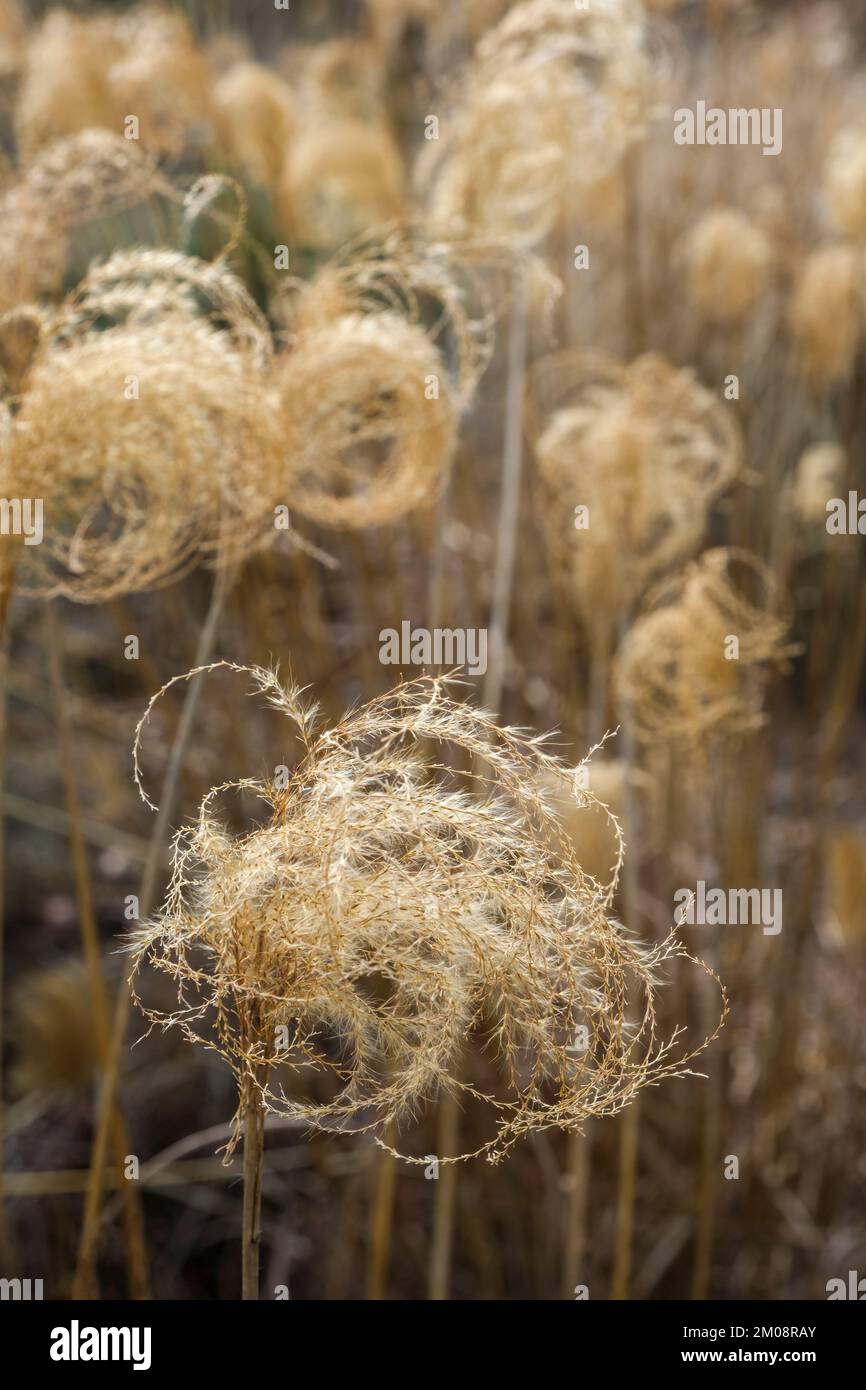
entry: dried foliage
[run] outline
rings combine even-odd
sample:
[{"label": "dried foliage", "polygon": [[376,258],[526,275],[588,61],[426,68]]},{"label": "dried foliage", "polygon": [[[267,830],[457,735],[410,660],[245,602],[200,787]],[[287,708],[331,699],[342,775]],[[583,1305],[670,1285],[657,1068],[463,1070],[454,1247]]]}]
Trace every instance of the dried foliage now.
[{"label": "dried foliage", "polygon": [[866,132],[862,129],[843,129],[836,134],[830,147],[825,170],[823,193],[835,226],[844,235],[861,240],[866,236]]},{"label": "dried foliage", "polygon": [[[379,1139],[387,1126],[405,1122],[442,1089],[490,1105],[497,1130],[477,1151],[496,1161],[524,1134],[550,1126],[579,1127],[589,1116],[618,1112],[644,1084],[684,1073],[701,1048],[678,1056],[679,1029],[666,1041],[656,1035],[655,976],[665,962],[685,953],[672,936],[653,946],[642,945],[610,918],[607,894],[586,875],[538,783],[561,766],[544,751],[543,740],[498,727],[491,716],[449,698],[447,679],[422,679],[395,688],[324,732],[297,687],[282,685],[274,673],[232,665],[293,724],[303,753],[286,786],[248,780],[214,787],[202,801],[195,824],[177,835],[170,895],[158,920],[134,934],[135,972],[147,961],[177,982],[179,1008],[170,1016],[145,1008],[153,1023],[179,1027],[189,1040],[217,1049],[234,1070],[240,1089],[256,1087],[268,1109],[323,1127],[373,1130]],[[216,799],[232,788],[257,793],[270,809],[264,823],[241,837],[230,835],[217,818]],[[469,1038],[488,1051],[503,1090],[484,1092],[460,1076]],[[466,785],[424,749],[461,749],[486,770]],[[330,1076],[333,1094],[309,1102],[288,1089],[293,1071]],[[162,690],[150,703],[136,736],[136,777],[141,730]],[[575,1041],[585,1027],[588,1046]]]},{"label": "dried foliage", "polygon": [[422,159],[418,182],[432,185],[433,214],[444,220],[461,220],[473,229],[508,235],[528,246],[539,242],[553,225],[564,193],[577,179],[586,187],[607,175],[648,119],[653,70],[644,47],[643,10],[631,0],[581,10],[563,0],[530,0],[515,7],[480,41],[445,138]]},{"label": "dried foliage", "polygon": [[383,123],[371,125],[363,121],[332,117],[318,126],[307,127],[290,146],[282,172],[277,202],[281,225],[290,230],[298,243],[332,251],[374,225],[406,215],[408,210],[405,174],[400,150],[392,134]]},{"label": "dried foliage", "polygon": [[[569,1297],[577,1277],[621,1297],[823,1297],[826,1278],[862,1262],[856,1006],[864,962],[861,732],[866,593],[858,504],[863,495],[866,197],[862,6],[742,0],[462,0],[363,0],[363,5],[243,6],[243,33],[214,5],[23,6],[0,0],[0,624],[8,657],[3,769],[10,1081],[4,1162],[11,1247],[29,1251],[51,1298],[69,1290],[93,1098],[99,1096],[81,1250],[99,1251],[101,1293],[121,1292],[119,1202],[95,1191],[126,1139],[108,1124],[114,1073],[122,1119],[155,1157],[144,1184],[124,1184],[126,1218],[187,1152],[235,1109],[244,1110],[244,1277],[258,1258],[260,1104],[293,1118],[270,1134],[262,1240],[288,1201],[294,1215],[269,1257],[292,1262],[293,1298],[357,1296],[368,1224],[368,1292],[422,1293],[424,1216],[431,1214],[431,1295]],[[785,891],[784,933],[694,924],[736,1003],[736,1030],[707,1087],[665,1087],[582,1143],[584,1119],[618,1112],[644,1084],[689,1070],[684,1020],[712,1034],[715,995],[667,935],[672,893],[696,879]],[[202,678],[164,719],[166,789],[148,852],[124,765],[129,699],[216,648],[235,662],[286,659],[322,702],[321,718],[269,671],[232,664],[275,709],[285,737],[272,747],[265,711],[239,721]],[[132,940],[140,997],[167,1040],[141,1046],[145,1069],[123,1066],[122,1029],[95,1060],[97,972],[66,963],[76,916],[89,960],[115,936],[127,891],[152,908],[178,796],[218,782],[177,840],[168,902]],[[400,686],[336,723],[346,705],[381,693],[389,677],[375,635],[405,619],[432,625],[409,659],[445,667],[489,627],[491,662],[471,666],[501,712],[493,722],[439,679]],[[212,1198],[192,1203],[183,1277],[158,1219],[145,1225],[155,1293],[222,1294],[237,1245]],[[390,1154],[501,1157],[526,1133],[506,1172],[462,1174],[450,1284],[448,1230],[454,1184],[395,1180]],[[547,744],[505,724],[528,720],[586,744],[619,721],[623,746],[575,770],[547,756]],[[699,100],[749,117],[719,145],[675,128]],[[261,555],[290,517],[306,527],[387,534],[288,539],[307,556]],[[758,92],[763,115],[784,114],[783,157],[763,159]],[[143,1288],[133,1221],[124,1220],[129,1290]],[[201,562],[218,571],[207,621],[199,623]],[[724,1183],[714,1156],[740,1153],[743,1183]],[[44,502],[44,536],[22,538],[33,499]],[[123,661],[117,632],[141,634],[141,662]],[[45,721],[47,661],[61,755]],[[208,1158],[182,1175],[203,1184],[219,1177]],[[171,595],[125,596],[187,577]],[[262,780],[225,780],[279,762]],[[303,1122],[326,1139],[294,1144]],[[526,1220],[543,1165],[544,1200]],[[93,1288],[83,1254],[75,1287]]]},{"label": "dried foliage", "polygon": [[58,138],[98,126],[119,134],[130,112],[139,120],[139,138],[154,153],[174,158],[209,140],[210,81],[206,63],[184,16],[179,11],[158,6],[141,6],[119,15],[76,16],[60,9],[51,10],[30,42],[17,112],[18,142],[26,157]]},{"label": "dried foliage", "polygon": [[70,237],[74,229],[91,220],[121,212],[167,191],[168,186],[140,147],[108,132],[92,130],[58,141],[34,159],[0,201],[0,310],[12,309],[26,301],[54,295],[62,288],[67,266]]},{"label": "dried foliage", "polygon": [[219,564],[235,563],[273,537],[272,481],[284,458],[275,397],[265,369],[270,361],[268,330],[240,283],[222,266],[199,263],[175,253],[123,253],[93,271],[58,310],[31,370],[15,424],[12,473],[22,495],[44,497],[47,516],[46,537],[32,566],[21,578],[32,590],[91,602],[169,582],[202,557]]},{"label": "dried foliage", "polygon": [[796,283],[790,310],[791,326],[803,376],[817,393],[845,383],[850,379],[863,338],[864,318],[864,295],[863,252],[857,248],[841,244],[821,247],[808,256]]},{"label": "dried foliage", "polygon": [[[542,359],[533,371],[531,425],[536,436],[535,455],[545,492],[543,513],[552,553],[597,650],[608,642],[612,626],[625,617],[650,580],[693,552],[700,544],[710,503],[735,479],[741,467],[741,443],[734,417],[690,372],[678,370],[657,355],[644,355],[627,366],[601,353],[568,351]],[[576,527],[575,507],[589,509]]]},{"label": "dried foliage", "polygon": [[455,442],[455,414],[436,350],[422,329],[392,314],[345,315],[323,329],[305,334],[282,360],[277,376],[281,422],[292,463],[292,499],[298,511],[328,526],[351,529],[389,522],[434,499],[446,478]]},{"label": "dried foliage", "polygon": [[296,102],[287,84],[269,69],[257,63],[244,61],[235,64],[216,82],[213,93],[218,140],[224,156],[231,166],[243,172],[250,182],[261,185],[276,197],[289,146],[299,126]]},{"label": "dried foliage", "polygon": [[682,572],[656,586],[648,595],[644,610],[624,640],[617,659],[616,685],[623,713],[640,739],[682,742],[694,747],[710,733],[743,732],[761,726],[764,691],[771,668],[782,668],[793,649],[784,642],[791,621],[769,570],[747,553],[719,548],[709,550]]},{"label": "dried foliage", "polygon": [[704,322],[733,326],[747,318],[763,295],[769,291],[774,257],[771,243],[762,230],[742,212],[733,208],[718,208],[705,213],[684,239],[683,249],[690,300]]}]

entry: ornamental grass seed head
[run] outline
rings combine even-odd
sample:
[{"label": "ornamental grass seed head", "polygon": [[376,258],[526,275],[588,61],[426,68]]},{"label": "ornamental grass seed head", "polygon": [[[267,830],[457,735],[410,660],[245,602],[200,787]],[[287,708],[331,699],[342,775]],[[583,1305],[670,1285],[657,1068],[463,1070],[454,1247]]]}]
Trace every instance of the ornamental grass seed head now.
[{"label": "ornamental grass seed head", "polygon": [[439,220],[460,222],[473,230],[507,236],[525,246],[538,244],[555,224],[563,197],[577,179],[584,189],[605,178],[643,129],[649,117],[655,74],[646,46],[643,10],[634,0],[614,0],[582,10],[563,0],[529,0],[512,8],[478,43],[444,140],[428,147],[420,162],[417,176],[420,186],[432,186],[432,212]]},{"label": "ornamental grass seed head", "polygon": [[734,481],[741,469],[742,448],[739,431],[728,410],[689,371],[677,369],[660,356],[647,354],[626,365],[603,353],[575,350],[551,355],[536,365],[531,386],[531,427],[536,437],[535,451],[543,488],[543,519],[562,579],[596,642],[604,644],[652,579],[699,547],[711,503]]},{"label": "ornamental grass seed head", "polygon": [[704,323],[735,326],[747,318],[770,287],[774,256],[771,243],[762,230],[739,209],[720,207],[705,213],[695,224],[683,240],[682,251],[685,263],[689,299]]},{"label": "ornamental grass seed head", "polygon": [[44,498],[46,535],[35,553],[22,546],[24,590],[92,602],[170,582],[201,559],[220,565],[234,563],[273,538],[273,478],[286,472],[276,399],[270,380],[271,346],[267,326],[243,286],[223,265],[208,265],[173,252],[125,252],[94,268],[58,310],[44,333],[15,419],[11,473],[20,494]]},{"label": "ornamental grass seed head", "polygon": [[501,248],[467,240],[440,238],[404,227],[388,229],[352,244],[303,288],[288,313],[287,348],[277,361],[276,380],[287,453],[291,460],[291,501],[299,513],[326,526],[347,529],[386,524],[435,500],[446,480],[456,442],[459,412],[468,405],[492,352],[494,315],[480,269],[504,260]]},{"label": "ornamental grass seed head", "polygon": [[820,394],[850,381],[863,340],[864,318],[864,253],[860,248],[839,244],[819,248],[806,258],[794,288],[790,309],[790,323],[802,375],[814,392]]},{"label": "ornamental grass seed head", "polygon": [[[618,1112],[643,1085],[685,1072],[708,1040],[680,1055],[681,1028],[662,1040],[656,1026],[656,978],[667,961],[685,953],[672,936],[651,946],[638,941],[610,916],[610,894],[586,874],[540,783],[561,768],[538,737],[497,726],[492,716],[451,698],[448,678],[424,678],[399,686],[325,730],[297,687],[281,684],[274,672],[216,663],[247,675],[254,689],[289,720],[300,743],[300,759],[286,779],[225,783],[205,795],[193,824],[176,836],[172,882],[163,910],[132,937],[134,979],[146,963],[172,978],[178,990],[178,1010],[167,1014],[142,1006],[152,1025],[180,1028],[188,1040],[219,1051],[235,1073],[241,1095],[254,1086],[267,1110],[301,1119],[316,1128],[372,1131],[380,1142],[387,1126],[404,1124],[441,1090],[487,1106],[491,1132],[475,1152],[498,1160],[523,1134],[555,1126],[578,1129],[589,1116]],[[262,820],[246,834],[232,834],[219,819],[216,800],[230,790],[256,794],[266,807]],[[465,1055],[477,1045],[497,1077],[485,1090],[465,1078]],[[483,771],[464,779],[445,766],[445,749],[458,750]],[[292,1088],[298,1073],[315,1077],[319,1095],[307,1100]],[[135,736],[136,779],[142,730],[161,691],[150,703]],[[239,1111],[229,1153],[238,1140]]]},{"label": "ornamental grass seed head", "polygon": [[617,655],[615,684],[622,711],[639,739],[649,742],[678,742],[694,749],[710,734],[749,732],[764,723],[763,696],[773,668],[782,670],[794,649],[785,642],[791,619],[770,570],[746,551],[717,548],[708,551],[682,571],[658,584],[648,595],[644,609],[627,634]]},{"label": "ornamental grass seed head", "polygon": [[107,131],[89,130],[60,140],[43,150],[21,170],[20,178],[0,197],[0,312],[10,310],[32,300],[56,297],[63,287],[69,264],[72,237],[75,230],[100,218],[112,216],[171,192],[149,157],[137,145]]},{"label": "ornamental grass seed head", "polygon": [[206,61],[182,12],[157,5],[142,5],[118,15],[103,13],[81,17],[59,9],[51,10],[29,42],[16,115],[18,145],[26,159],[57,139],[93,128],[120,133],[131,114],[137,119],[137,137],[154,155],[176,159],[209,143],[213,133],[210,121],[210,78]]}]

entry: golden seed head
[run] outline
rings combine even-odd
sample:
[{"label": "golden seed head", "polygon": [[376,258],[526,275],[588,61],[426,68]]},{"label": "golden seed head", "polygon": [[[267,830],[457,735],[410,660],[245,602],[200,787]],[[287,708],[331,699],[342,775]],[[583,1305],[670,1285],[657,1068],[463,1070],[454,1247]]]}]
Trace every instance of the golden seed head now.
[{"label": "golden seed head", "polygon": [[[542,359],[533,373],[531,418],[549,422],[540,428],[535,448],[545,499],[543,514],[556,564],[588,627],[600,634],[616,625],[654,577],[698,548],[711,502],[731,484],[740,471],[742,447],[737,426],[718,398],[699,384],[692,373],[677,369],[656,355],[644,355],[627,366],[604,354],[577,350]],[[578,519],[576,507],[587,509]]]},{"label": "golden seed head", "polygon": [[794,289],[790,310],[791,329],[805,379],[815,391],[826,391],[849,380],[862,340],[864,311],[863,294],[863,252],[847,245],[831,245],[817,249],[807,257]]},{"label": "golden seed head", "polygon": [[862,240],[866,233],[866,130],[844,129],[838,133],[832,141],[824,173],[823,195],[835,227],[842,235]]},{"label": "golden seed head", "polygon": [[848,469],[847,453],[840,445],[830,442],[824,442],[810,445],[800,457],[787,495],[788,504],[796,519],[805,527],[825,527],[827,516],[827,504],[830,499],[842,495],[845,488]]},{"label": "golden seed head", "polygon": [[719,548],[707,551],[687,568],[650,591],[642,611],[625,638],[617,658],[616,687],[622,713],[641,740],[681,742],[696,747],[709,733],[747,731],[763,723],[762,704],[770,667],[783,665],[791,650],[784,642],[791,621],[769,570],[747,552]]},{"label": "golden seed head", "polygon": [[739,323],[747,318],[769,286],[774,257],[772,247],[768,239],[749,217],[734,208],[717,208],[705,214],[688,233],[683,244],[689,298],[703,320],[709,323],[731,325]]},{"label": "golden seed head", "polygon": [[[301,744],[301,759],[285,787],[239,782],[272,809],[262,824],[239,838],[227,834],[215,815],[216,788],[204,798],[194,824],[177,838],[172,888],[159,919],[134,933],[134,973],[147,963],[176,981],[181,1007],[169,1017],[144,1009],[151,1021],[180,1027],[189,1040],[216,1048],[231,1066],[242,1091],[254,1085],[267,1108],[323,1128],[382,1131],[414,1115],[424,1102],[445,1090],[490,1106],[491,1135],[476,1151],[498,1158],[524,1134],[553,1125],[576,1129],[588,1116],[616,1112],[644,1085],[688,1068],[654,1032],[655,973],[679,948],[671,937],[653,946],[641,945],[609,916],[608,896],[587,876],[548,799],[545,780],[565,772],[537,740],[497,726],[491,716],[449,698],[447,680],[426,678],[399,686],[324,732],[294,686],[283,687],[272,672],[234,666],[289,720]],[[464,1055],[472,1041],[487,1048],[499,1077],[497,1095],[466,1082]],[[445,746],[488,769],[474,788],[442,766]],[[312,1069],[320,1075],[319,1098],[308,1101],[289,1092],[291,1076]]]}]

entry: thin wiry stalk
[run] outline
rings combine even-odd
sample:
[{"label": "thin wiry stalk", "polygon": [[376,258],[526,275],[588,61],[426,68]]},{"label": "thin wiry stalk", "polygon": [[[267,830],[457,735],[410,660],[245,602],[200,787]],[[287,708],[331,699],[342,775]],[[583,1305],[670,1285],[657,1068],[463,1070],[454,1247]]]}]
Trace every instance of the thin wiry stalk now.
[{"label": "thin wiry stalk", "polygon": [[[454,1217],[456,1202],[457,1169],[455,1165],[447,1164],[441,1167],[437,1182],[428,1279],[428,1299],[436,1301],[448,1300],[450,1291],[450,1280],[454,1238]],[[459,1115],[457,1098],[451,1094],[444,1094],[439,1101],[437,1132],[437,1152],[442,1155],[449,1155],[456,1152],[459,1141]]]},{"label": "thin wiry stalk", "polygon": [[[5,1271],[11,1268],[11,1251],[5,1199],[5,1157],[6,1123],[4,1059],[5,980],[6,829],[6,786],[8,719],[7,682],[9,651],[6,621],[6,607],[0,616],[0,1267]],[[5,596],[0,586],[0,604],[4,603]],[[0,565],[6,553],[5,548],[0,554]]]},{"label": "thin wiry stalk", "polygon": [[[698,1125],[698,1165],[695,1195],[696,1206],[695,1235],[692,1270],[691,1297],[697,1301],[707,1298],[710,1284],[720,1178],[718,1145],[724,1106],[724,1047],[721,1039],[720,1047],[708,1061],[707,1078]],[[701,798],[703,805],[693,808],[693,824],[698,827],[699,846],[710,861],[714,861],[713,845],[721,844],[721,881],[733,882],[728,847],[725,842],[722,808],[713,804],[716,799],[707,788]],[[720,928],[712,927],[706,950],[708,958],[717,969],[720,963]],[[705,1017],[708,1005],[706,999],[700,999],[699,1008]],[[732,761],[738,760],[732,750]]]},{"label": "thin wiry stalk", "polygon": [[566,1167],[567,1205],[563,1251],[561,1294],[564,1299],[572,1299],[582,1271],[582,1264],[586,1249],[586,1220],[592,1156],[591,1128],[587,1127],[585,1132],[573,1131],[568,1137],[568,1153]]},{"label": "thin wiry stalk", "polygon": [[[502,698],[515,565],[523,454],[523,412],[528,333],[525,274],[522,268],[516,268],[513,277],[506,385],[506,417],[501,470],[500,501],[492,590],[488,666],[483,685],[483,702],[488,709],[499,710]],[[436,1185],[429,1273],[429,1296],[433,1299],[447,1299],[453,1246],[453,1228],[456,1197],[456,1173],[444,1168]],[[459,1121],[456,1096],[451,1092],[441,1096],[437,1141],[441,1154],[450,1154],[458,1141]],[[447,1149],[441,1147],[445,1139],[452,1141]]]},{"label": "thin wiry stalk", "polygon": [[[571,1298],[575,1287],[579,1281],[580,1265],[586,1246],[586,1218],[592,1170],[592,1153],[590,1131],[576,1132],[569,1135],[565,1176],[566,1206],[562,1283],[564,1297]],[[605,645],[591,654],[589,689],[589,736],[598,743],[605,737],[608,694],[609,665]]]},{"label": "thin wiry stalk", "polygon": [[513,590],[523,453],[523,416],[528,328],[525,278],[520,268],[515,269],[508,344],[508,362],[506,386],[506,417],[502,459],[500,501],[492,592],[489,643],[489,661],[483,687],[483,701],[487,708],[496,710],[500,708],[505,669],[510,611]]},{"label": "thin wiry stalk", "polygon": [[[86,847],[81,825],[81,808],[74,768],[73,737],[63,675],[62,637],[53,602],[45,604],[45,634],[66,797],[70,844],[72,852],[79,925],[87,974],[90,1003],[100,1068],[106,1068],[109,1045],[108,995],[103,974]],[[134,1299],[147,1299],[149,1292],[142,1207],[138,1184],[129,1182],[123,1185],[124,1224],[130,1293]],[[115,1098],[110,1121],[117,1168],[121,1176],[129,1145],[121,1110]],[[86,1291],[89,1297],[96,1297],[95,1271]]]},{"label": "thin wiry stalk", "polygon": [[[367,1269],[367,1297],[371,1300],[382,1300],[385,1296],[387,1285],[388,1265],[393,1229],[393,1218],[396,1181],[396,1157],[386,1149],[377,1149],[376,1154],[374,1190]],[[393,1136],[385,1135],[389,1141]]]},{"label": "thin wiry stalk", "polygon": [[613,1278],[611,1288],[611,1298],[617,1300],[628,1300],[631,1283],[632,1252],[640,1106],[639,1099],[623,1115],[620,1122],[618,1178],[616,1212],[616,1233]]},{"label": "thin wiry stalk", "polygon": [[[432,1300],[446,1300],[450,1267],[456,1183],[456,1167],[446,1164],[438,1175],[433,1204],[433,1219],[428,1268],[428,1298]],[[448,515],[451,490],[450,477],[441,496],[437,517],[436,539],[428,598],[428,625],[432,631],[439,626],[444,609],[446,552],[445,541],[445,527]],[[437,1110],[436,1149],[438,1154],[455,1153],[458,1140],[458,1124],[457,1099],[448,1092],[440,1096]]]},{"label": "thin wiry stalk", "polygon": [[[638,1157],[640,1107],[636,1102],[621,1119],[619,1139],[619,1158],[616,1213],[616,1234],[611,1297],[620,1300],[628,1299],[631,1284],[632,1250]],[[623,709],[623,746],[625,766],[626,833],[630,852],[624,861],[623,882],[623,914],[626,925],[634,932],[637,928],[638,880],[637,825],[634,785],[635,751],[630,708],[626,702]]]},{"label": "thin wiry stalk", "polygon": [[700,1301],[708,1298],[717,1210],[719,1161],[718,1143],[721,1132],[721,1114],[723,1096],[719,1058],[714,1058],[709,1070],[708,1082],[703,1101],[703,1122],[701,1126],[698,1181],[696,1193],[697,1209],[697,1228],[692,1272],[691,1299]]},{"label": "thin wiry stalk", "polygon": [[244,1110],[243,1183],[242,1276],[242,1300],[255,1300],[259,1299],[262,1182],[264,1153],[264,1110],[258,1089],[250,1084]]},{"label": "thin wiry stalk", "polygon": [[[130,1011],[131,999],[128,983],[120,986],[115,1004],[108,1050],[104,1067],[91,1155],[90,1170],[74,1283],[74,1296],[78,1296],[91,1285],[95,1276],[99,1234],[102,1188],[111,1120],[116,1094]],[[161,806],[153,829],[139,895],[139,911],[142,921],[153,911],[162,856],[171,819],[174,814],[181,770],[191,741],[195,715],[201,695],[201,683],[193,681],[188,689],[165,776]],[[198,641],[197,656],[207,663],[217,638],[219,622],[233,578],[227,570],[220,570],[216,576],[210,606]]]}]

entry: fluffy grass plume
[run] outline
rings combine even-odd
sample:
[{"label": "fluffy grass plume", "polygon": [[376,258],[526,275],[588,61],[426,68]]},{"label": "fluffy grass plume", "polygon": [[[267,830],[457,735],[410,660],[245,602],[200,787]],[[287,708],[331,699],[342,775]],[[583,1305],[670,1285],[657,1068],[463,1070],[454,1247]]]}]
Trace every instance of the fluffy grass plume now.
[{"label": "fluffy grass plume", "polygon": [[[488,1105],[494,1132],[477,1151],[496,1161],[525,1133],[553,1126],[577,1128],[591,1115],[616,1113],[647,1083],[684,1073],[700,1048],[677,1056],[678,1029],[665,1041],[655,1031],[656,975],[665,962],[684,952],[672,936],[651,947],[635,940],[610,915],[609,894],[586,875],[540,784],[541,774],[562,771],[540,738],[497,726],[492,716],[450,698],[447,678],[424,678],[399,686],[324,730],[300,691],[264,670],[218,663],[248,676],[254,688],[292,723],[302,754],[286,785],[249,779],[213,788],[203,799],[194,823],[176,836],[171,887],[159,917],[133,934],[134,976],[146,962],[176,981],[179,1008],[168,1015],[144,1008],[153,1024],[179,1027],[190,1041],[217,1049],[234,1071],[242,1098],[253,1089],[265,1109],[321,1127],[372,1130],[379,1139],[442,1090]],[[232,789],[257,794],[267,808],[261,823],[245,835],[231,835],[218,819],[217,799]],[[496,1095],[462,1079],[468,1040],[487,1050],[500,1080]],[[467,782],[448,771],[431,750],[459,750],[486,770]],[[331,1093],[309,1101],[290,1093],[290,1078],[296,1072],[318,1072]],[[135,747],[136,780],[141,733],[160,690],[138,726]]]},{"label": "fluffy grass plume", "polygon": [[639,738],[695,744],[712,732],[748,731],[763,723],[762,703],[770,669],[783,667],[792,649],[784,642],[791,620],[770,571],[747,552],[717,548],[708,551],[681,572],[657,585],[648,595],[644,610],[631,628],[617,656],[617,692]]},{"label": "fluffy grass plume", "polygon": [[134,143],[104,131],[92,130],[60,140],[42,151],[23,170],[20,177],[0,198],[0,311],[11,310],[30,300],[57,296],[63,286],[69,255],[70,237],[75,228],[93,219],[126,210],[166,191],[168,187],[147,155]]},{"label": "fluffy grass plume", "polygon": [[576,350],[543,358],[533,373],[532,392],[536,457],[545,492],[544,516],[553,554],[586,627],[602,645],[653,578],[694,551],[701,541],[710,504],[736,477],[742,464],[739,429],[725,406],[688,371],[679,370],[657,355],[645,355],[626,365],[605,354]]},{"label": "fluffy grass plume", "polygon": [[118,255],[86,277],[55,315],[31,367],[15,423],[11,470],[22,495],[45,498],[45,538],[21,579],[33,591],[93,602],[171,581],[201,558],[221,563],[236,561],[274,536],[272,496],[283,453],[276,401],[269,379],[270,341],[267,328],[241,284],[222,266],[208,266],[175,253],[135,252]]},{"label": "fluffy grass plume", "polygon": [[18,143],[26,158],[58,138],[95,127],[120,133],[130,112],[139,120],[138,138],[155,154],[175,159],[210,140],[210,78],[206,61],[182,12],[164,6],[138,6],[125,13],[78,16],[61,9],[51,9],[29,43],[16,116]]},{"label": "fluffy grass plume", "polygon": [[770,239],[750,218],[736,208],[718,207],[704,214],[689,231],[683,243],[689,298],[704,323],[734,325],[746,320],[770,285],[774,256]]},{"label": "fluffy grass plume", "polygon": [[653,70],[644,47],[645,31],[642,7],[633,0],[618,0],[581,10],[565,0],[532,0],[514,7],[479,42],[448,127],[447,138],[420,161],[419,182],[432,184],[433,213],[444,220],[458,219],[474,229],[507,235],[528,246],[539,242],[554,225],[563,196],[577,178],[585,188],[609,173],[648,119]]},{"label": "fluffy grass plume", "polygon": [[864,320],[864,252],[858,247],[840,244],[832,244],[818,248],[807,257],[794,287],[790,309],[790,322],[802,374],[815,393],[819,394],[850,381],[863,340]]}]

